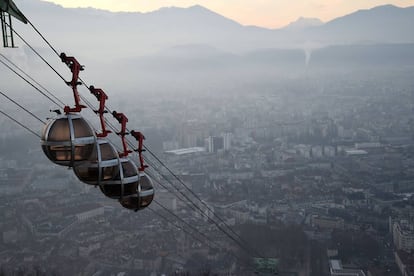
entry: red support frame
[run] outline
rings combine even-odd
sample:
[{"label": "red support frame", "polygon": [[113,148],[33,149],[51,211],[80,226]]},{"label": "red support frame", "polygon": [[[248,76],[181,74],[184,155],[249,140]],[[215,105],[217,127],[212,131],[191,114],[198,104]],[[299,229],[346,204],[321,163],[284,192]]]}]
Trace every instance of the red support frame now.
[{"label": "red support frame", "polygon": [[103,90],[99,88],[95,88],[94,86],[90,86],[89,89],[91,93],[91,94],[95,95],[95,96],[99,102],[99,109],[93,111],[99,115],[102,131],[101,133],[97,133],[97,137],[106,137],[111,131],[106,129],[106,125],[104,117],[104,113],[108,113],[105,109],[105,101],[109,98]]},{"label": "red support frame", "polygon": [[117,121],[121,124],[121,131],[116,133],[121,137],[123,148],[123,152],[119,153],[119,156],[122,157],[127,157],[129,153],[133,152],[130,150],[128,150],[126,141],[125,136],[129,134],[126,131],[126,123],[128,122],[128,118],[122,113],[119,113],[115,111],[113,111],[112,114]]},{"label": "red support frame", "polygon": [[138,149],[135,151],[137,151],[139,155],[140,167],[137,169],[141,172],[144,172],[145,168],[149,167],[148,166],[144,164],[144,159],[142,153],[143,151],[144,153],[145,149],[143,149],[143,141],[145,140],[145,136],[140,132],[137,132],[133,130],[131,130],[131,134],[138,142]]},{"label": "red support frame", "polygon": [[77,85],[79,85],[82,83],[78,81],[79,77],[79,72],[83,70],[84,70],[84,68],[74,57],[70,56],[66,56],[65,52],[60,54],[61,61],[65,63],[70,69],[72,73],[72,77],[71,81],[65,81],[66,84],[72,87],[73,94],[75,103],[75,107],[71,109],[68,105],[64,107],[64,112],[66,113],[75,112],[79,112],[83,109],[81,108],[86,108],[86,106],[80,104],[80,99],[79,94],[77,90]]}]

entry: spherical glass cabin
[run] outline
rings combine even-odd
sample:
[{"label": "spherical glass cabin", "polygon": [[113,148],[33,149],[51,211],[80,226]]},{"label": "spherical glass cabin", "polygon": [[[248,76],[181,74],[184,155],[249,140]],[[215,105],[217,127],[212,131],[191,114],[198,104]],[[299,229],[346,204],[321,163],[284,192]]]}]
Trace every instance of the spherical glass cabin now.
[{"label": "spherical glass cabin", "polygon": [[117,151],[111,143],[105,139],[99,138],[97,141],[89,160],[81,163],[73,167],[74,172],[78,179],[83,182],[87,184],[94,185],[101,185],[107,183],[111,183],[115,178],[119,172],[120,163]]},{"label": "spherical glass cabin", "polygon": [[59,165],[73,167],[76,163],[88,160],[92,154],[96,141],[96,137],[94,131],[84,118],[77,114],[67,113],[69,114],[61,115],[48,121],[43,130],[41,138],[41,145],[44,153],[52,162]]},{"label": "spherical glass cabin", "polygon": [[110,198],[117,199],[123,199],[124,197],[132,195],[137,193],[139,181],[139,177],[137,169],[134,163],[130,160],[126,158],[120,158],[119,170],[117,174],[113,180],[106,182],[102,185],[99,186],[102,192],[106,196]]},{"label": "spherical glass cabin", "polygon": [[126,197],[119,200],[120,204],[125,208],[130,209],[136,211],[143,209],[150,205],[154,197],[154,190],[152,181],[150,177],[149,177],[144,173],[140,173],[140,177],[139,181],[138,192],[135,194],[131,196]]}]

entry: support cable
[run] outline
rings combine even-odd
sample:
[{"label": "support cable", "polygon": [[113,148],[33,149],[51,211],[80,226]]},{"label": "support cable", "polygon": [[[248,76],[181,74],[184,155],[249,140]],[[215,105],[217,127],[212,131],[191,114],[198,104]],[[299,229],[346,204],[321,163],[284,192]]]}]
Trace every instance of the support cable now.
[{"label": "support cable", "polygon": [[175,223],[174,223],[169,219],[165,216],[160,213],[155,211],[154,209],[149,206],[149,207],[145,208],[151,211],[169,223],[173,224],[177,229],[181,230],[187,234],[189,235],[196,240],[201,243],[204,243],[201,239],[194,235],[185,228],[180,226]]},{"label": "support cable", "polygon": [[[220,245],[213,241],[207,236],[203,233],[201,232],[192,225],[185,221],[170,210],[155,200],[152,201],[162,208],[177,219],[181,221],[187,225],[190,228],[197,232],[213,244],[219,248],[220,248]],[[163,187],[166,187],[164,186],[152,176],[150,174],[150,176],[154,182],[155,182]]]},{"label": "support cable", "polygon": [[39,35],[56,54],[58,57],[59,55],[59,54],[55,49],[48,41],[40,32],[32,23],[30,20],[27,20],[28,22],[36,32],[36,33],[40,34]]},{"label": "support cable", "polygon": [[16,68],[27,77],[41,88],[45,91],[52,97],[57,101],[63,106],[65,105],[64,103],[51,92],[39,83],[34,79],[27,73],[24,71],[17,65],[8,58],[2,54],[0,52],[0,56],[1,56]]},{"label": "support cable", "polygon": [[53,99],[49,96],[47,95],[32,83],[27,79],[19,73],[14,69],[4,62],[5,61],[0,60],[0,64],[1,63],[18,76],[25,81],[36,90],[51,101],[52,102],[59,107],[60,107],[60,104]]},{"label": "support cable", "polygon": [[[198,196],[195,192],[191,189],[173,172],[165,165],[163,161],[158,158],[148,147],[144,145],[144,148],[148,151],[150,155],[158,161],[163,167],[167,169],[167,170],[178,182],[184,186],[187,191],[188,191],[204,205],[207,209],[208,210],[222,223],[242,242],[246,244],[247,245],[248,243],[238,234],[219,216]],[[254,253],[263,258],[263,254],[260,254],[257,250],[253,249]],[[164,176],[163,177],[167,180]]]},{"label": "support cable", "polygon": [[[192,225],[177,215],[169,209],[163,205],[155,199],[152,201],[157,204],[159,206],[165,211],[180,221],[195,232],[196,232],[201,236],[203,236],[206,240],[210,242],[219,248],[221,247],[220,245],[210,239],[207,235],[203,233]],[[166,187],[157,180],[155,179],[154,175],[148,174],[154,182],[166,188],[167,189]],[[109,139],[107,137],[107,140],[113,144],[113,142]],[[198,239],[197,240],[208,245],[208,243],[206,243]],[[120,148],[115,146],[116,147],[119,152],[120,150]],[[157,211],[153,210],[151,211],[155,212]]]},{"label": "support cable", "polygon": [[[44,62],[60,77],[64,82],[65,80],[65,78],[58,72],[57,71],[53,66],[37,52],[22,36],[13,29],[13,31],[28,47]],[[53,47],[51,47],[54,51],[55,51]]]},{"label": "support cable", "polygon": [[0,109],[0,114],[1,112],[4,116],[8,117],[8,118],[16,123],[39,138],[41,138],[41,136],[37,133],[32,130],[28,127],[18,121],[17,120],[1,110]]},{"label": "support cable", "polygon": [[[207,241],[213,244],[217,247],[220,248],[220,245],[213,241],[207,235],[203,233],[199,230],[194,227],[194,226],[187,222],[183,219],[178,216],[173,212],[166,207],[164,206],[156,200],[153,200],[153,202],[159,206],[165,211],[167,212],[172,216],[183,223],[189,228],[196,232],[200,235],[204,237]],[[209,246],[209,244],[200,240],[199,240],[200,242],[205,244]]]},{"label": "support cable", "polygon": [[0,90],[0,94],[19,107],[28,113],[36,119],[42,123],[45,124],[46,122],[44,121],[36,115],[24,107],[14,100],[12,99],[4,93],[1,91]]},{"label": "support cable", "polygon": [[[213,249],[207,242],[207,244],[199,238],[185,228],[178,225],[174,223],[169,219],[165,216],[156,211],[152,208],[151,207],[147,207],[147,209],[151,210],[153,212],[163,219],[170,223],[171,223],[180,230],[184,231],[185,233],[189,235],[196,240],[203,244],[205,244],[212,249]],[[238,256],[233,253],[231,253],[235,259],[239,260],[240,262],[244,263]],[[163,208],[167,208],[161,205],[159,206],[162,206]],[[219,246],[218,246],[218,248],[223,248]],[[168,210],[168,211],[170,210],[166,209],[164,210]],[[174,215],[176,216],[175,213]],[[233,251],[228,251],[231,252]],[[248,265],[250,264],[245,264]],[[201,233],[200,231],[199,233]]]},{"label": "support cable", "polygon": [[[248,253],[248,255],[253,256],[251,253],[251,250],[244,245],[243,245],[241,241],[238,240],[227,232],[222,226],[211,217],[207,214],[196,204],[183,192],[177,187],[176,186],[172,184],[171,180],[159,172],[158,172],[161,176],[177,190],[184,198],[189,201],[193,207],[194,205],[193,211],[195,207],[195,209],[199,210],[199,213],[208,219],[208,221],[212,222],[215,226],[229,238],[233,241],[242,249]],[[163,187],[167,189],[166,186],[162,185]],[[154,168],[156,167],[151,167],[155,170],[158,170]]]}]

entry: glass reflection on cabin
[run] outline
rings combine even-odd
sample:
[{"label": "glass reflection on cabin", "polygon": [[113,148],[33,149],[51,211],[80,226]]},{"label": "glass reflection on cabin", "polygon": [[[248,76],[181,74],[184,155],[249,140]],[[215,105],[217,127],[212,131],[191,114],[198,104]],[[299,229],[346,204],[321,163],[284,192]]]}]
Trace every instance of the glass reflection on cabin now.
[{"label": "glass reflection on cabin", "polygon": [[90,158],[88,161],[80,163],[79,165],[74,166],[74,171],[79,180],[87,184],[96,185],[100,185],[106,182],[114,180],[118,174],[119,170],[119,164],[120,164],[117,151],[111,143],[104,139],[98,139]]},{"label": "glass reflection on cabin", "polygon": [[138,190],[136,194],[123,198],[119,201],[121,205],[125,208],[130,209],[136,211],[143,209],[150,205],[154,197],[154,191],[152,181],[146,174],[140,172],[140,176]]},{"label": "glass reflection on cabin", "polygon": [[121,199],[127,196],[133,195],[133,194],[137,193],[138,188],[139,178],[138,172],[136,167],[132,161],[126,158],[120,158],[119,170],[117,174],[113,180],[106,182],[102,185],[99,186],[101,190],[107,197],[115,199]]},{"label": "glass reflection on cabin", "polygon": [[60,165],[72,167],[78,163],[89,159],[95,146],[96,139],[94,131],[84,118],[77,114],[68,113],[70,114],[61,115],[48,121],[43,130],[41,140],[42,149],[46,156],[54,163]]}]

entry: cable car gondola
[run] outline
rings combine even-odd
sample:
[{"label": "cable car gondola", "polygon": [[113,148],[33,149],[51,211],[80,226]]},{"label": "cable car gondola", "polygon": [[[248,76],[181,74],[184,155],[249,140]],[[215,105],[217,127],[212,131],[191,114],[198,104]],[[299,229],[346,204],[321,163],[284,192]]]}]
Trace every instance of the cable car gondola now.
[{"label": "cable car gondola", "polygon": [[41,145],[44,153],[53,163],[64,166],[72,167],[80,162],[87,161],[93,152],[96,141],[96,137],[94,132],[87,121],[83,117],[78,114],[70,113],[64,115],[60,115],[53,119],[50,119],[48,123],[44,127],[41,138]]},{"label": "cable car gondola", "polygon": [[99,186],[103,194],[108,197],[114,199],[118,199],[120,200],[127,196],[130,196],[136,194],[138,190],[139,181],[139,177],[137,169],[133,162],[127,158],[120,158],[119,169],[118,173],[113,180],[107,182]]},{"label": "cable car gondola", "polygon": [[115,179],[119,172],[120,163],[117,151],[111,143],[105,139],[98,138],[96,144],[89,160],[81,163],[73,168],[75,174],[79,180],[87,184],[94,185],[100,185],[110,183]]},{"label": "cable car gondola", "polygon": [[130,209],[136,211],[146,208],[152,201],[154,197],[154,191],[153,184],[151,178],[142,172],[140,175],[138,189],[137,193],[131,196],[126,197],[119,200],[120,204],[125,208]]}]

